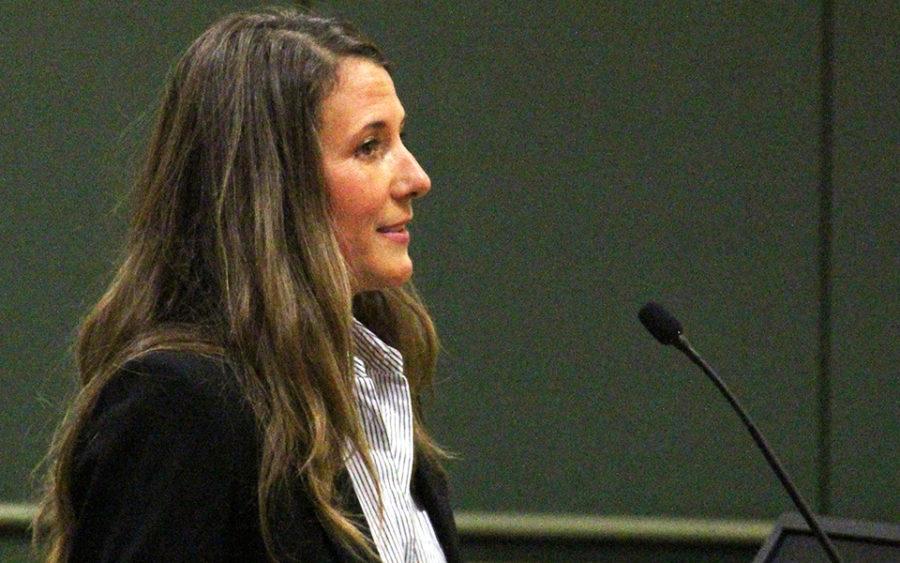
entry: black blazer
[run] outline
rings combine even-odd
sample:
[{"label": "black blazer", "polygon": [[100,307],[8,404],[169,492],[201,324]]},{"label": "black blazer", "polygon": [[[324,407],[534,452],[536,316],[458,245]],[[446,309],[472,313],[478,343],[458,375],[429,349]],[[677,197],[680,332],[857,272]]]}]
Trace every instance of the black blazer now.
[{"label": "black blazer", "polygon": [[[75,445],[72,491],[76,521],[71,552],[71,561],[222,561],[247,562],[267,560],[258,524],[257,482],[259,446],[254,419],[226,363],[188,353],[154,352],[126,365],[102,390],[97,404]],[[273,533],[281,551],[300,561],[351,561],[350,555],[333,539],[317,519],[313,507],[298,485],[293,506],[279,510]],[[412,485],[413,497],[426,509],[448,561],[460,561],[457,533],[448,498],[448,488],[441,472],[417,456]],[[346,473],[343,480],[349,510],[362,514]]]}]

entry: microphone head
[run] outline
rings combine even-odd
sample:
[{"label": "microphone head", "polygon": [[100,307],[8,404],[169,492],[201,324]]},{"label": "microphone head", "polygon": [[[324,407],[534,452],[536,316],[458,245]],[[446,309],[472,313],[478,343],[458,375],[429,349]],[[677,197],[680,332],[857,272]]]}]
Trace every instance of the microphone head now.
[{"label": "microphone head", "polygon": [[683,330],[680,322],[664,308],[657,303],[651,301],[644,305],[640,310],[638,314],[638,318],[644,326],[658,341],[664,345],[668,345],[676,343]]}]

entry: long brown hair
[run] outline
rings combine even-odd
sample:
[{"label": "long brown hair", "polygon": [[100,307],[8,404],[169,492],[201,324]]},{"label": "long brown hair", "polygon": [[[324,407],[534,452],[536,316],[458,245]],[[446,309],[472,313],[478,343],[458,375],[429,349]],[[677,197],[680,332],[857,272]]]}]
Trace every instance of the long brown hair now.
[{"label": "long brown hair", "polygon": [[222,357],[235,366],[240,385],[253,411],[261,434],[258,491],[260,529],[271,558],[282,556],[272,531],[275,513],[299,476],[323,523],[345,546],[360,555],[374,556],[373,547],[341,506],[336,482],[343,467],[343,444],[352,443],[373,467],[352,396],[352,314],[403,354],[414,401],[415,445],[418,453],[436,462],[444,455],[422,427],[421,398],[432,382],[438,346],[432,321],[412,286],[352,295],[348,272],[333,232],[316,131],[320,105],[336,82],[336,68],[343,57],[362,57],[388,68],[379,49],[347,24],[282,8],[227,15],[206,31],[189,47],[170,75],[144,161],[136,181],[132,222],[123,260],[109,288],[83,322],[75,349],[82,387],[53,441],[46,487],[35,525],[35,540],[53,561],[65,560],[76,521],[70,491],[74,444],[102,388],[125,363],[152,350],[175,349]]}]

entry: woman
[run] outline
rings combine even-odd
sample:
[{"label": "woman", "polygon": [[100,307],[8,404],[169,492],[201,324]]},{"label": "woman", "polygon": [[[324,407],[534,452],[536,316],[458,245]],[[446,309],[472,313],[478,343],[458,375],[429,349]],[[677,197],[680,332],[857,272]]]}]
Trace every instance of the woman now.
[{"label": "woman", "polygon": [[413,200],[429,192],[430,180],[402,142],[404,114],[380,50],[347,25],[287,10],[268,10],[227,16],[201,35],[177,64],[164,95],[144,166],[136,184],[136,203],[125,258],[111,286],[83,323],[76,348],[83,388],[55,439],[48,485],[35,526],[37,541],[48,548],[49,560],[108,561],[336,560],[435,561],[459,559],[456,534],[440,460],[444,456],[422,426],[421,395],[430,387],[437,350],[436,335],[426,309],[410,285],[409,230]]}]

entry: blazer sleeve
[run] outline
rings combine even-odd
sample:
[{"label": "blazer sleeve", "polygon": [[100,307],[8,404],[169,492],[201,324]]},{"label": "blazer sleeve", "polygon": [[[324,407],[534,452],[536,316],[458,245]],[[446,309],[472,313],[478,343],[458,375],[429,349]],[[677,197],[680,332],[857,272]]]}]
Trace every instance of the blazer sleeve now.
[{"label": "blazer sleeve", "polygon": [[76,522],[70,555],[72,561],[220,561],[234,558],[240,551],[260,552],[261,546],[246,546],[247,538],[258,538],[253,504],[257,468],[255,426],[239,395],[194,375],[183,363],[158,362],[147,369],[123,370],[106,385],[76,445],[72,489]]}]

